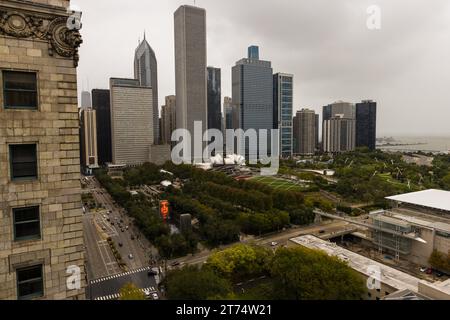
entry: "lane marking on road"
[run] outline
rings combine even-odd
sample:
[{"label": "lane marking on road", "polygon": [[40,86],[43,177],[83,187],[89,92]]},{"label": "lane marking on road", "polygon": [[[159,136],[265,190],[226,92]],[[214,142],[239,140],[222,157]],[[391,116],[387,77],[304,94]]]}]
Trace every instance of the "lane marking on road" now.
[{"label": "lane marking on road", "polygon": [[[121,295],[120,293],[118,293],[114,294],[105,296],[98,297],[93,300],[96,300],[104,301],[111,300],[116,300],[120,299]],[[139,289],[139,291],[145,294],[149,293],[147,294],[157,293],[157,290],[154,288],[156,287],[147,287],[149,288]]]},{"label": "lane marking on road", "polygon": [[152,267],[145,267],[141,268],[123,273],[119,274],[112,275],[108,276],[93,280],[90,281],[90,284],[94,284],[106,281],[117,278],[122,277],[146,271],[153,269]]}]

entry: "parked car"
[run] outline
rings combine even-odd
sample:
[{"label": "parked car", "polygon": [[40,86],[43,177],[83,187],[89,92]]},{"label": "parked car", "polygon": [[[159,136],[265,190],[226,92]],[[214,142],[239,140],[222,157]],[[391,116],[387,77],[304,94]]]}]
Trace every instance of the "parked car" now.
[{"label": "parked car", "polygon": [[425,273],[429,275],[433,274],[433,269],[432,268],[428,268]]},{"label": "parked car", "polygon": [[279,244],[276,242],[272,242],[271,245],[273,247],[275,247]]},{"label": "parked car", "polygon": [[159,297],[157,293],[152,293],[152,298],[155,300],[159,300]]},{"label": "parked car", "polygon": [[153,270],[149,270],[148,272],[148,276],[150,277],[158,275],[158,272],[157,272]]},{"label": "parked car", "polygon": [[178,261],[175,262],[170,265],[173,267],[175,267],[180,265],[180,262],[176,262]]},{"label": "parked car", "polygon": [[425,267],[421,267],[420,270],[420,272],[425,273],[427,270],[427,268]]},{"label": "parked car", "polygon": [[129,254],[128,257],[131,261],[133,258],[134,258],[132,254]]},{"label": "parked car", "polygon": [[121,232],[125,232],[125,231],[122,227]]},{"label": "parked car", "polygon": [[123,243],[120,242],[118,243],[119,247],[123,247]]},{"label": "parked car", "polygon": [[443,273],[439,271],[435,271],[435,275],[439,278],[443,277],[445,275]]},{"label": "parked car", "polygon": [[135,238],[133,234],[131,237],[131,240],[135,240]]}]

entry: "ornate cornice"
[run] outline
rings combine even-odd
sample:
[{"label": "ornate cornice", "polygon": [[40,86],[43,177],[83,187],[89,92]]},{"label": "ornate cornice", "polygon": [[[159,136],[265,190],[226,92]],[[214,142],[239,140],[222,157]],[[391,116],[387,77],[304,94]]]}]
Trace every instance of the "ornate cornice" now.
[{"label": "ornate cornice", "polygon": [[81,35],[77,29],[71,30],[67,27],[68,16],[58,16],[17,11],[18,10],[8,10],[0,7],[0,34],[23,39],[36,39],[49,42],[49,55],[52,56],[56,53],[62,57],[73,58],[75,68],[78,64],[79,57],[78,49],[82,42]]}]

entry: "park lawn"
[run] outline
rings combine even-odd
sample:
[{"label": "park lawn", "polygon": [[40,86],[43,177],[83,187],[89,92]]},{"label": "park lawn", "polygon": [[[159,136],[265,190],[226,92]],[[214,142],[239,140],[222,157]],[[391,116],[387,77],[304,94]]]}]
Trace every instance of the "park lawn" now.
[{"label": "park lawn", "polygon": [[276,190],[291,191],[301,192],[305,189],[301,186],[290,181],[283,179],[272,177],[267,177],[259,176],[251,179],[251,181],[262,183],[271,187]]},{"label": "park lawn", "polygon": [[[387,182],[398,187],[408,190],[408,185],[407,183],[403,183],[397,180],[389,173],[378,174],[382,178]],[[419,186],[415,185],[416,184],[411,183],[411,190],[420,190]]]}]

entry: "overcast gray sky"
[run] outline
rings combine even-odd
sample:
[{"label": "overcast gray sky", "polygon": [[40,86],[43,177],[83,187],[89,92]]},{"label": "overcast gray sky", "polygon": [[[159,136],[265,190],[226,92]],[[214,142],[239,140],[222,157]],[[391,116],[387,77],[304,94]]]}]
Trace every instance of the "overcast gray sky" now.
[{"label": "overcast gray sky", "polygon": [[[292,73],[295,77],[294,110],[308,107],[320,112],[322,106],[338,100],[357,102],[363,99],[373,99],[379,103],[379,135],[433,135],[450,136],[450,1],[446,0],[220,0],[196,0],[197,5],[207,9],[208,65],[222,68],[222,96],[231,95],[231,68],[236,61],[246,56],[248,45],[260,45],[260,58],[272,61],[274,72]],[[109,77],[132,77],[134,51],[145,29],[150,45],[154,48],[158,60],[159,100],[162,105],[165,95],[175,94],[174,67],[173,13],[181,4],[191,4],[195,1],[163,0],[72,0],[83,12],[83,43],[80,50],[79,89],[108,88]],[[369,30],[366,26],[368,15],[366,11],[371,4],[381,7],[381,30]]]}]

